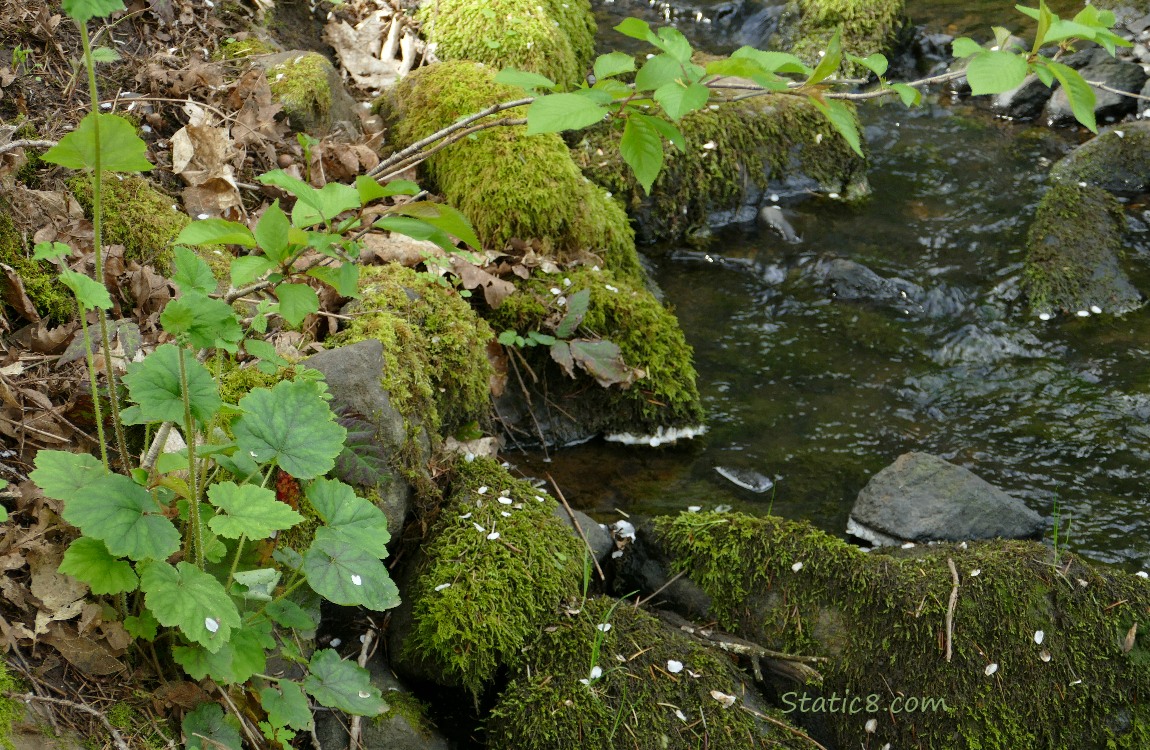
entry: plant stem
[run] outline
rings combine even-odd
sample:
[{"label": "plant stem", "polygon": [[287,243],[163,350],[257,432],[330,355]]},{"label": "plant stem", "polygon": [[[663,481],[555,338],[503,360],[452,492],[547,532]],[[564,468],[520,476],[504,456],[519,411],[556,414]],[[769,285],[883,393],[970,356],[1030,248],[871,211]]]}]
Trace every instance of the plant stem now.
[{"label": "plant stem", "polygon": [[84,342],[85,352],[93,405],[94,415],[102,462],[106,471],[110,470],[101,409],[98,397],[98,388],[95,367],[95,363],[91,348],[91,338],[86,316],[86,311],[82,303],[77,300],[79,315]]},{"label": "plant stem", "polygon": [[236,548],[226,584],[224,589],[229,591],[238,567],[239,562],[246,539],[246,535],[241,534],[237,542]]},{"label": "plant stem", "polygon": [[181,348],[178,352],[179,371],[182,401],[184,406],[185,435],[187,444],[189,468],[189,505],[188,518],[193,551],[193,560],[199,569],[204,570],[204,556],[202,532],[199,504],[200,500],[200,492],[196,462],[194,424],[191,410],[188,378],[185,357],[186,351]]}]

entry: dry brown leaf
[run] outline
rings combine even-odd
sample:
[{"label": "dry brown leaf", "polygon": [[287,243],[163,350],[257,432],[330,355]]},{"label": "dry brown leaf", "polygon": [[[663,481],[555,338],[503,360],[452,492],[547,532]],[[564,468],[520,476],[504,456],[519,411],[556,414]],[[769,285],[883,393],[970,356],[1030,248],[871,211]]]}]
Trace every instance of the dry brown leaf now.
[{"label": "dry brown leaf", "polygon": [[100,627],[101,633],[108,646],[117,655],[122,655],[132,643],[133,639],[128,633],[121,622],[117,621],[103,622]]},{"label": "dry brown leaf", "polygon": [[173,705],[187,709],[191,709],[209,699],[204,690],[194,683],[189,681],[169,682],[162,685],[152,694],[157,711],[163,711]]},{"label": "dry brown leaf", "polygon": [[19,622],[10,622],[0,615],[0,653],[7,652],[17,645],[22,641],[30,641],[34,640],[34,635],[26,626]]},{"label": "dry brown leaf", "polygon": [[124,671],[125,667],[110,651],[105,645],[86,635],[80,635],[72,625],[53,621],[48,627],[48,632],[39,639],[56,648],[67,661],[82,672],[90,676],[106,676]]},{"label": "dry brown leaf", "polygon": [[3,289],[3,300],[27,320],[36,323],[41,321],[41,317],[30,299],[27,295],[21,278],[13,268],[6,264],[0,263],[0,270],[6,282]]},{"label": "dry brown leaf", "polygon": [[396,59],[380,59],[382,43],[387,34],[386,30],[390,19],[383,17],[386,12],[390,17],[391,11],[375,11],[353,29],[346,21],[329,22],[324,29],[323,39],[334,48],[339,58],[341,67],[348,72],[354,82],[364,88],[377,90],[389,87],[395,83],[399,75],[400,61]]},{"label": "dry brown leaf", "polygon": [[490,390],[493,397],[498,398],[504,393],[508,380],[509,364],[507,352],[498,341],[492,340],[487,343],[486,350],[487,357],[493,368],[489,381]]},{"label": "dry brown leaf", "polygon": [[460,278],[461,282],[466,289],[473,290],[477,288],[481,289],[488,305],[493,309],[498,307],[511,294],[515,292],[515,286],[510,282],[497,277],[454,254],[451,259],[453,272]]},{"label": "dry brown leaf", "polygon": [[27,554],[28,562],[31,573],[30,591],[40,602],[41,606],[36,615],[35,632],[39,634],[47,631],[48,622],[71,619],[81,613],[88,590],[88,586],[78,580],[57,571],[64,553],[63,547],[54,546],[33,551]]},{"label": "dry brown leaf", "polygon": [[361,262],[379,265],[395,262],[408,267],[416,267],[430,257],[442,257],[446,254],[439,246],[430,241],[418,240],[398,234],[385,235],[371,231],[362,238]]},{"label": "dry brown leaf", "polygon": [[1125,637],[1122,646],[1123,653],[1129,653],[1134,647],[1138,630],[1138,624],[1136,621],[1131,627]]}]

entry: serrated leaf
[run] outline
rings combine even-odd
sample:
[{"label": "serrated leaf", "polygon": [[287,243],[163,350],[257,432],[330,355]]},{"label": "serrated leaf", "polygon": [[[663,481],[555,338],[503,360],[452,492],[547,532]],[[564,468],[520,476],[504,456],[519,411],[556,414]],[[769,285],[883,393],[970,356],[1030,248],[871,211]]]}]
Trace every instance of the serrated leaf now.
[{"label": "serrated leaf", "polygon": [[638,116],[657,130],[663,137],[667,139],[683,153],[686,149],[686,143],[685,138],[680,130],[675,125],[660,118],[644,115],[640,115],[636,113],[631,116]]},{"label": "serrated leaf", "polygon": [[273,344],[260,339],[249,338],[244,340],[244,349],[250,355],[279,367],[287,366],[288,362],[278,354]]},{"label": "serrated leaf", "polygon": [[620,153],[626,163],[630,166],[643,189],[648,194],[663,165],[664,156],[662,141],[658,132],[649,120],[655,119],[634,112],[627,118],[620,144]]},{"label": "serrated leaf", "polygon": [[319,311],[319,302],[318,295],[312,287],[306,284],[298,284],[282,283],[275,287],[275,293],[279,301],[279,314],[292,327],[298,327],[307,316]]},{"label": "serrated leaf", "polygon": [[375,425],[367,420],[355,415],[341,415],[337,420],[347,431],[343,449],[336,460],[335,473],[339,479],[350,484],[369,486],[379,482],[384,477],[388,476],[390,468],[387,453],[382,444],[377,438]]},{"label": "serrated leaf", "polygon": [[51,450],[39,450],[34,461],[36,468],[29,476],[47,497],[67,501],[76,495],[78,491],[107,474],[100,460],[92,455]]},{"label": "serrated leaf", "polygon": [[212,484],[208,489],[208,499],[215,506],[223,511],[225,515],[217,515],[208,522],[209,527],[223,538],[236,539],[242,535],[251,540],[269,539],[275,532],[288,529],[303,521],[303,516],[286,504],[277,500],[274,491],[251,484],[239,485],[229,481]]},{"label": "serrated leaf", "polygon": [[157,559],[164,560],[180,548],[180,534],[170,520],[160,514],[159,509],[149,492],[126,476],[109,474],[96,478],[77,490],[73,496],[65,499],[63,518],[80,529],[87,536],[102,540],[111,554],[116,557],[127,557],[133,560]]},{"label": "serrated leaf", "polygon": [[332,287],[343,297],[356,298],[360,296],[358,290],[359,264],[350,262],[344,262],[335,267],[327,266],[317,266],[307,270],[307,275],[320,280]]},{"label": "serrated leaf", "polygon": [[72,19],[80,23],[85,23],[93,17],[107,17],[118,11],[126,10],[122,0],[64,0],[61,4],[63,10]]},{"label": "serrated leaf", "polygon": [[478,249],[482,246],[470,223],[462,213],[452,207],[425,201],[404,204],[393,208],[388,212],[421,220],[436,228],[453,235],[472,247]]},{"label": "serrated leaf", "polygon": [[282,576],[281,572],[274,568],[261,568],[259,569],[236,572],[233,577],[234,581],[245,589],[240,595],[244,600],[255,601],[269,602],[273,600],[275,589]]},{"label": "serrated leaf", "polygon": [[124,319],[113,322],[113,334],[124,351],[125,359],[133,360],[140,348],[143,339],[138,325],[134,320]]},{"label": "serrated leaf", "polygon": [[837,29],[829,42],[825,53],[804,85],[812,86],[819,83],[834,74],[838,69],[842,59],[841,40],[841,29]]},{"label": "serrated leaf", "polygon": [[121,59],[120,55],[113,49],[106,47],[98,47],[91,50],[91,56],[94,63],[108,63],[117,61]]},{"label": "serrated leaf", "polygon": [[[189,292],[167,303],[159,319],[165,331],[197,348],[209,348],[215,346],[235,351],[234,343],[242,339],[243,332],[231,306],[221,300],[210,298],[198,292]],[[233,344],[230,348],[224,344]]]},{"label": "serrated leaf", "polygon": [[280,382],[271,389],[256,389],[240,400],[239,406],[245,413],[233,423],[233,433],[240,450],[254,455],[255,460],[264,463],[274,460],[285,472],[298,479],[310,479],[330,471],[341,450],[346,431],[333,421],[333,415],[317,384],[307,380]]},{"label": "serrated leaf", "polygon": [[322,705],[339,709],[353,715],[375,716],[387,709],[379,689],[372,685],[369,673],[355,663],[342,660],[333,649],[321,649],[313,655],[309,664],[309,674],[303,684],[304,690]]},{"label": "serrated leaf", "polygon": [[128,388],[130,399],[139,406],[137,422],[156,422],[171,421],[183,424],[185,410],[180,375],[180,359],[182,355],[188,383],[187,395],[192,416],[203,425],[211,420],[222,405],[214,378],[209,370],[196,360],[191,351],[165,343],[138,363],[132,363],[123,379]]},{"label": "serrated leaf", "polygon": [[1002,93],[1014,89],[1024,81],[1028,68],[1025,58],[1010,52],[984,50],[972,58],[965,72],[973,94],[978,95]]},{"label": "serrated leaf", "polygon": [[233,288],[239,289],[261,278],[276,267],[274,262],[268,257],[261,255],[249,255],[232,259],[230,267],[230,283]]},{"label": "serrated leaf", "polygon": [[284,627],[302,631],[310,631],[316,628],[317,624],[305,610],[295,603],[286,599],[271,602],[264,611],[275,623]]},{"label": "serrated leaf", "polygon": [[791,73],[803,75],[809,75],[813,70],[793,54],[775,51],[763,51],[747,46],[743,46],[730,55],[732,60],[747,59],[756,63],[768,73]]},{"label": "serrated leaf", "polygon": [[35,245],[32,260],[52,260],[70,255],[71,249],[69,245],[61,242],[40,242]]},{"label": "serrated leaf", "polygon": [[374,553],[367,552],[341,535],[326,527],[320,527],[316,532],[313,542],[303,557],[302,571],[312,589],[331,602],[345,606],[363,606],[378,611],[384,611],[398,605],[400,601],[398,590],[381,561]]},{"label": "serrated leaf", "polygon": [[349,485],[336,480],[318,479],[306,487],[305,493],[319,517],[324,521],[328,530],[335,532],[361,550],[378,558],[384,558],[388,554],[386,546],[390,539],[386,517],[380,509],[370,502],[356,495]]},{"label": "serrated leaf", "polygon": [[955,58],[961,59],[984,51],[983,47],[969,37],[962,37],[954,39],[952,43],[952,53]]},{"label": "serrated leaf", "polygon": [[623,73],[636,71],[634,56],[621,52],[616,51],[598,56],[593,64],[593,71],[596,78],[600,80],[609,78]]},{"label": "serrated leaf", "polygon": [[259,691],[260,701],[272,725],[280,727],[285,726],[300,730],[311,730],[313,726],[313,718],[303,686],[298,683],[281,679],[276,686],[265,687]]},{"label": "serrated leaf", "polygon": [[[266,209],[256,226],[253,236],[258,246],[272,263],[277,264],[283,263],[289,256],[289,238],[291,226],[286,214],[282,210],[277,199]],[[233,279],[235,273],[233,267]]]},{"label": "serrated leaf", "polygon": [[608,113],[607,109],[588,98],[574,93],[562,93],[538,97],[527,109],[527,135],[582,129],[601,122]]},{"label": "serrated leaf", "polygon": [[177,646],[172,649],[173,658],[193,679],[200,680],[207,676],[222,684],[238,684],[246,682],[255,674],[263,673],[266,669],[267,649],[274,648],[276,644],[268,620],[261,620],[251,625],[241,627],[232,631],[230,640],[213,653],[199,645]]},{"label": "serrated leaf", "polygon": [[836,130],[847,142],[855,153],[862,157],[861,140],[854,114],[844,103],[834,100],[820,101],[812,97],[809,101],[820,110]]},{"label": "serrated leaf", "polygon": [[556,336],[563,339],[568,338],[573,335],[587,313],[590,300],[590,289],[583,289],[569,296],[566,308],[567,312],[555,330]]},{"label": "serrated leaf", "polygon": [[887,58],[883,55],[879,53],[872,54],[864,58],[851,54],[847,53],[846,56],[849,61],[864,67],[880,77],[887,71],[889,64]]},{"label": "serrated leaf", "polygon": [[626,36],[644,41],[649,41],[654,35],[648,23],[639,19],[630,16],[614,27],[615,31]]},{"label": "serrated leaf", "polygon": [[69,545],[58,568],[59,572],[70,576],[87,584],[93,595],[107,595],[134,591],[138,584],[138,579],[129,563],[111,555],[102,541],[94,538],[80,537]]},{"label": "serrated leaf", "polygon": [[921,92],[917,89],[904,83],[895,83],[890,86],[896,93],[904,105],[908,107],[917,106],[922,100]]},{"label": "serrated leaf", "polygon": [[667,84],[680,79],[684,77],[683,66],[672,56],[665,54],[660,54],[647,60],[636,74],[635,85],[637,91],[653,91]]},{"label": "serrated leaf", "polygon": [[508,67],[499,71],[494,78],[494,82],[523,89],[530,92],[542,89],[550,90],[555,88],[557,84],[545,76],[530,72],[524,71],[512,67]]},{"label": "serrated leaf", "polygon": [[173,282],[181,293],[196,291],[206,295],[215,292],[218,283],[206,261],[184,246],[176,246],[174,250],[174,259],[175,271],[172,277]]},{"label": "serrated leaf", "polygon": [[692,83],[686,86],[675,81],[662,86],[655,90],[654,97],[669,117],[676,122],[688,113],[699,110],[707,104],[711,90],[699,83]]},{"label": "serrated leaf", "polygon": [[241,619],[234,603],[218,579],[189,563],[181,561],[174,566],[157,560],[150,560],[138,566],[141,590],[145,593],[145,603],[160,624],[169,627],[178,627],[187,639],[202,646],[210,652],[216,652],[231,639],[232,632],[241,626]]},{"label": "serrated leaf", "polygon": [[85,310],[94,309],[109,310],[113,305],[108,291],[104,286],[85,275],[68,269],[62,269],[60,273],[60,281],[71,290]]},{"label": "serrated leaf", "polygon": [[225,718],[222,707],[215,703],[207,702],[201,704],[192,712],[186,715],[182,723],[182,729],[186,744],[186,750],[242,750],[239,729],[230,721],[230,717]]},{"label": "serrated leaf", "polygon": [[1079,72],[1063,64],[1051,61],[1048,65],[1051,72],[1061,84],[1066,93],[1074,115],[1079,122],[1093,132],[1097,133],[1097,127],[1094,110],[1096,103],[1096,96],[1094,90],[1085,80]]},{"label": "serrated leaf", "polygon": [[125,618],[123,622],[125,629],[132,638],[138,639],[142,639],[149,642],[154,641],[158,634],[159,624],[148,610],[143,609],[139,616],[129,616]]},{"label": "serrated leaf", "polygon": [[658,30],[656,38],[648,40],[653,44],[680,62],[685,64],[690,62],[693,50],[688,40],[679,30],[673,27],[663,27]]},{"label": "serrated leaf", "polygon": [[179,234],[174,241],[176,244],[193,245],[233,244],[248,247],[255,247],[257,243],[253,233],[245,225],[217,218],[210,218],[190,222]]},{"label": "serrated leaf", "polygon": [[300,228],[306,228],[329,221],[344,212],[360,207],[359,193],[355,188],[341,183],[329,182],[312,194],[314,201],[300,198],[293,207],[291,219],[294,226]]},{"label": "serrated leaf", "polygon": [[74,131],[66,135],[54,146],[41,156],[42,160],[72,169],[94,170],[96,165],[97,141],[96,129],[99,129],[99,148],[101,167],[104,171],[135,172],[151,170],[154,166],[144,157],[148,146],[136,133],[135,127],[127,120],[116,115],[89,112],[81,121]]}]

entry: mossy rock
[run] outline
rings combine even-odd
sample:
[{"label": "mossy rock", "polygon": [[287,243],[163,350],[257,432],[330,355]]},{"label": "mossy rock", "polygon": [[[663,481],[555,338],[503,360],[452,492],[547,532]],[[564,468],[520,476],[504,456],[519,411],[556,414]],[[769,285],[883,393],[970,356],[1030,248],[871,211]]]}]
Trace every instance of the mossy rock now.
[{"label": "mossy rock", "polygon": [[[491,128],[434,154],[425,163],[426,172],[449,203],[462,211],[471,221],[485,247],[502,250],[512,238],[541,241],[545,253],[560,261],[587,260],[595,258],[622,277],[642,279],[630,224],[623,209],[580,173],[561,138],[554,134],[527,136],[525,126]],[[449,62],[418,69],[398,84],[389,114],[396,121],[390,135],[396,148],[404,147],[494,103],[522,97],[523,91],[494,83],[494,70],[476,62]]]},{"label": "mossy rock", "polygon": [[591,130],[572,149],[573,157],[590,179],[622,199],[636,218],[642,241],[676,240],[717,224],[739,219],[751,220],[770,192],[791,193],[816,189],[850,198],[867,194],[866,160],[854,153],[825,117],[803,97],[773,95],[736,102],[726,102],[685,116],[679,124],[687,144],[686,153],[667,147],[664,167],[647,197],[619,152],[622,128],[606,125]]},{"label": "mossy rock", "polygon": [[[122,244],[125,249],[125,259],[152,265],[159,273],[167,274],[171,272],[172,254],[172,242],[192,219],[178,209],[175,200],[156,189],[148,180],[135,175],[105,174],[102,183],[103,225],[103,243],[108,244]],[[92,214],[92,179],[86,174],[78,174],[68,181],[68,186],[90,219]]]},{"label": "mossy rock", "polygon": [[425,427],[434,437],[453,433],[463,425],[486,419],[490,410],[490,381],[494,371],[487,356],[487,345],[495,338],[489,326],[453,288],[441,286],[436,278],[396,264],[361,268],[359,300],[347,309],[354,316],[348,327],[326,341],[328,348],[372,338],[383,343],[385,367],[381,382],[394,408],[415,426]]},{"label": "mossy rock", "polygon": [[[863,58],[875,53],[891,54],[907,21],[904,0],[788,0],[780,17],[778,29],[770,44],[772,48],[788,51],[812,65],[816,64],[836,31],[842,29],[841,43],[844,52]],[[844,60],[843,71],[849,76],[866,76],[871,73],[863,66]]]},{"label": "mossy rock", "polygon": [[[568,298],[582,290],[590,290],[590,303],[577,335],[597,336],[617,344],[625,365],[642,370],[644,374],[628,387],[602,387],[581,371],[575,379],[566,375],[550,357],[548,347],[533,347],[520,350],[541,382],[535,384],[531,408],[550,443],[567,443],[603,432],[654,434],[661,428],[695,427],[703,421],[703,412],[696,384],[693,353],[672,313],[645,288],[622,279],[608,271],[579,266],[557,274],[537,274],[518,284],[518,290],[488,316],[497,331],[514,330],[524,337],[533,330],[549,334],[566,313],[553,289]],[[508,386],[506,399],[520,397],[514,382]],[[501,415],[508,419],[516,409],[501,410]],[[533,427],[527,428],[527,440],[535,438]]]},{"label": "mossy rock", "polygon": [[[868,553],[802,523],[734,514],[701,513],[658,519],[659,538],[682,569],[712,598],[711,614],[723,627],[775,650],[830,657],[819,669],[823,686],[806,688],[810,696],[876,696],[881,710],[822,714],[839,747],[857,746],[860,738],[909,750],[1006,750],[1014,748],[1145,748],[1150,744],[1150,582],[1133,575],[1092,566],[1064,551],[1056,556],[1040,544],[1022,541],[952,544]],[[928,711],[889,713],[894,696],[945,701]],[[953,619],[952,656],[947,659],[947,610],[954,584],[948,562],[952,560],[960,576]],[[864,724],[877,719],[877,729],[869,736]]]},{"label": "mossy rock", "polygon": [[424,3],[417,14],[428,42],[436,45],[436,54],[442,60],[468,60],[485,63],[495,68],[511,67],[543,75],[567,87],[577,86],[590,68],[594,52],[595,21],[588,0],[440,0],[434,3]]},{"label": "mossy rock", "polygon": [[340,124],[356,133],[361,129],[355,102],[344,86],[340,74],[326,57],[316,52],[293,50],[258,58],[254,62],[265,69],[272,95],[281,105],[293,130],[321,137],[334,131]]},{"label": "mossy rock", "polygon": [[1139,193],[1150,190],[1150,121],[1136,121],[1126,123],[1106,129],[1059,161],[1051,168],[1050,177],[1052,183],[1076,183],[1083,182],[1112,192]]},{"label": "mossy rock", "polygon": [[273,54],[281,51],[278,47],[251,34],[246,34],[227,38],[222,41],[213,57],[220,60],[234,60],[257,55]]},{"label": "mossy rock", "polygon": [[[626,603],[599,596],[586,602],[579,612],[545,629],[531,644],[488,721],[489,747],[522,750],[563,750],[576,747],[663,750],[706,748],[812,748],[794,732],[758,719],[753,711],[786,725],[782,713],[767,710],[725,655],[711,650],[670,629],[650,614]],[[711,691],[734,697],[737,704],[725,708]],[[599,666],[603,673],[596,680],[589,680],[590,667]],[[667,671],[671,661],[681,663],[681,672]],[[611,625],[605,632],[598,627],[602,622]]]},{"label": "mossy rock", "polygon": [[1092,306],[1112,314],[1122,314],[1141,306],[1142,298],[1119,265],[1123,253],[1125,220],[1121,206],[1112,195],[1098,187],[1063,182],[1054,185],[1042,198],[1028,236],[1023,286],[1032,308],[1040,313],[1091,311]]},{"label": "mossy rock", "polygon": [[401,588],[411,623],[399,652],[401,661],[422,663],[424,676],[451,685],[460,685],[478,695],[502,667],[522,662],[522,648],[553,618],[561,603],[578,596],[583,574],[581,543],[554,513],[556,502],[525,481],[514,479],[497,461],[476,457],[472,462],[460,461],[454,467],[449,498],[421,551],[423,559],[406,587]]},{"label": "mossy rock", "polygon": [[[75,317],[77,310],[75,298],[60,280],[57,267],[46,260],[36,261],[31,259],[32,251],[25,243],[24,237],[10,215],[7,203],[0,199],[0,263],[11,266],[21,281],[28,299],[33,303],[38,314],[52,323],[61,324]],[[0,274],[0,293],[7,287],[7,279]],[[0,294],[0,299],[4,299],[6,295]],[[2,304],[8,309],[7,302]]]}]

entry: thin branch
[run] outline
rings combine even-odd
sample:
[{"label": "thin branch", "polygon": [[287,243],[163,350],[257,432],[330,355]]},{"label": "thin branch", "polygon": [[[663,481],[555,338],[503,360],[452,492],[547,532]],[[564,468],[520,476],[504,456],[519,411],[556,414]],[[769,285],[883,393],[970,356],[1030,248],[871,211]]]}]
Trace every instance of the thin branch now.
[{"label": "thin branch", "polygon": [[636,601],[633,606],[637,608],[645,604],[650,601],[680,578],[685,575],[685,571],[680,571],[670,578],[657,589],[649,595]]},{"label": "thin branch", "polygon": [[[362,717],[358,715],[352,715],[349,731],[349,741],[348,746],[349,750],[356,750],[360,745],[362,730]],[[375,637],[375,629],[369,628],[363,635],[363,640],[357,662],[360,668],[366,668],[371,645]]]},{"label": "thin branch", "polygon": [[777,726],[798,737],[809,742],[816,748],[820,750],[829,750],[824,746],[805,733],[800,730],[795,728],[784,722],[751,708],[744,704],[740,704],[740,708],[758,718]]},{"label": "thin branch", "polygon": [[953,630],[953,619],[957,601],[959,585],[959,577],[954,563],[952,559],[948,557],[947,562],[952,576],[953,586],[950,594],[946,618],[946,661],[950,663],[952,656]]},{"label": "thin branch", "polygon": [[30,692],[21,694],[5,692],[4,697],[25,702],[36,701],[63,706],[91,715],[100,721],[111,736],[117,750],[131,750],[120,733],[101,712],[84,704],[68,700],[38,695]]},{"label": "thin branch", "polygon": [[409,157],[389,167],[387,173],[380,176],[371,175],[378,181],[383,182],[396,176],[400,173],[417,165],[441,150],[467,137],[483,130],[495,127],[524,125],[528,123],[526,118],[504,118],[479,124],[454,133],[444,139],[433,147]]},{"label": "thin branch", "polygon": [[601,580],[605,582],[605,575],[599,563],[594,549],[590,543],[572,509],[566,500],[558,484],[549,473],[545,474],[555,490],[557,495],[568,514],[576,530],[583,541],[589,553]]},{"label": "thin branch", "polygon": [[0,154],[20,148],[51,148],[58,144],[54,141],[42,140],[20,139],[0,146]]}]

